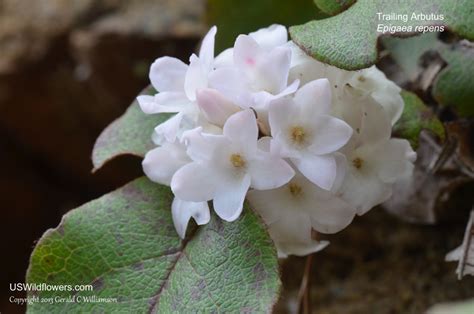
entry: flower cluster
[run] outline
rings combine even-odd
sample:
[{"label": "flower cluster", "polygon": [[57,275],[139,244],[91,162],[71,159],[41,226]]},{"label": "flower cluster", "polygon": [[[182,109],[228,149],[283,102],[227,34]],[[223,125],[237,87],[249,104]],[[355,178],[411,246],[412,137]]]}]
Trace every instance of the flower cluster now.
[{"label": "flower cluster", "polygon": [[286,27],[274,25],[249,34],[238,36],[233,47],[214,57],[215,27],[211,28],[203,40],[198,54],[190,56],[189,65],[170,57],[161,57],[152,64],[150,71],[151,84],[159,92],[153,96],[138,96],[141,109],[147,114],[177,113],[154,129],[153,140],[158,146],[146,154],[143,164],[144,173],[153,181],[170,186],[175,196],[172,206],[172,216],[178,234],[184,238],[188,222],[192,218],[200,225],[208,223],[210,216],[208,202],[212,201],[214,211],[222,219],[231,222],[241,215],[245,198],[264,219],[281,256],[289,254],[305,255],[320,249],[327,244],[314,239],[314,232],[335,233],[346,227],[356,215],[361,215],[389,198],[395,181],[411,174],[416,155],[406,140],[391,139],[391,128],[403,112],[403,101],[400,95],[400,89],[375,67],[359,71],[349,72],[319,62],[309,57],[287,38]]}]

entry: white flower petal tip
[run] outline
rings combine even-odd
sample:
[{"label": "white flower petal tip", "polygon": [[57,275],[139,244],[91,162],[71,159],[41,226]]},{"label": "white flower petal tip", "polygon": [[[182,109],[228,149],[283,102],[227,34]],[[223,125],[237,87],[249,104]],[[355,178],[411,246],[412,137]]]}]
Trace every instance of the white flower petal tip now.
[{"label": "white flower petal tip", "polygon": [[161,57],[154,61],[150,69],[149,77],[152,84],[155,89],[160,92],[169,91],[182,91],[186,72],[187,70],[187,65],[180,60],[175,58],[169,57]]},{"label": "white flower petal tip", "polygon": [[288,40],[288,35],[286,27],[278,24],[274,24],[266,28],[263,28],[249,34],[249,36],[253,38],[263,49],[270,50],[276,47],[281,46],[286,44]]},{"label": "white flower petal tip", "polygon": [[285,242],[276,244],[277,248],[278,258],[286,258],[290,255],[301,256],[306,256],[321,251],[327,247],[331,243],[328,241],[320,241],[312,240],[305,243],[297,243]]},{"label": "white flower petal tip", "polygon": [[142,162],[143,171],[149,179],[155,182],[169,186],[172,178],[176,171],[186,164],[191,161],[185,151],[185,147],[177,143],[165,143],[164,145],[149,151],[145,156]]},{"label": "white flower petal tip", "polygon": [[199,57],[207,68],[211,68],[214,58],[215,36],[217,32],[217,28],[216,26],[212,26],[202,41],[199,53]]},{"label": "white flower petal tip", "polygon": [[207,202],[189,202],[174,198],[172,205],[172,217],[175,228],[179,236],[184,239],[186,234],[186,230],[190,219],[193,218],[198,225],[202,225],[207,224],[210,220],[210,213],[209,208]]},{"label": "white flower petal tip", "polygon": [[180,127],[183,121],[184,116],[182,113],[178,113],[164,122],[157,126],[154,130],[153,139],[154,143],[158,145],[162,145],[166,142],[174,142],[176,139],[180,130]]},{"label": "white flower petal tip", "polygon": [[146,114],[154,113],[156,111],[155,108],[155,103],[154,98],[153,96],[145,95],[141,95],[136,97],[141,110]]}]

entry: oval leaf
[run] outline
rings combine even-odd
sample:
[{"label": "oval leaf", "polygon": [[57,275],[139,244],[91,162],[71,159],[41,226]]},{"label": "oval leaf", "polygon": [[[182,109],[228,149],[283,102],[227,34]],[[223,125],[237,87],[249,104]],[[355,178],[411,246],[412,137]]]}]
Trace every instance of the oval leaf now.
[{"label": "oval leaf", "polygon": [[[474,40],[474,20],[471,15],[474,10],[474,2],[470,0],[440,0],[435,3],[431,0],[403,0],[399,1],[387,0],[376,1],[372,0],[359,0],[345,11],[335,16],[325,19],[312,21],[302,25],[290,27],[290,33],[293,41],[311,56],[323,62],[348,70],[354,70],[369,67],[377,61],[378,55],[378,39],[382,32],[377,32],[378,24],[397,26],[412,26],[412,32],[394,33],[396,34],[387,33],[383,35],[402,35],[406,36],[416,34],[414,26],[444,25],[459,35],[468,39]],[[400,20],[379,20],[377,13],[392,14],[408,14],[407,22]],[[443,14],[444,19],[434,21],[430,20],[410,19],[413,13],[418,14],[422,13],[428,15],[432,13],[436,15]]]},{"label": "oval leaf", "polygon": [[[247,208],[237,222],[227,223],[213,217],[208,225],[191,230],[185,240],[181,241],[173,227],[170,206],[173,196],[169,188],[152,183],[147,178],[140,178],[113,192],[67,213],[57,228],[48,230],[38,242],[32,254],[27,275],[27,283],[67,284],[73,286],[91,284],[94,291],[44,291],[30,292],[29,296],[36,296],[40,299],[54,298],[53,304],[36,302],[27,307],[30,313],[65,313],[69,312],[100,313],[126,312],[131,313],[154,312],[164,313],[219,312],[270,312],[277,299],[280,286],[276,251],[264,227],[257,216]],[[72,300],[77,302],[60,302],[61,298]],[[89,296],[94,302],[85,302]]]},{"label": "oval leaf", "polygon": [[356,1],[354,0],[314,0],[315,4],[325,13],[329,15],[335,15],[341,12],[346,9]]},{"label": "oval leaf", "polygon": [[[109,125],[99,136],[94,146],[92,154],[92,159],[94,167],[93,172],[102,167],[105,163],[118,156],[128,154],[143,157],[148,150],[152,149],[154,145],[151,139],[152,133],[155,127],[169,118],[172,114],[163,114],[147,115],[142,112],[136,99],[123,115]],[[156,93],[152,86],[148,86],[139,95],[152,95]]]},{"label": "oval leaf", "polygon": [[440,51],[442,58],[447,62],[447,66],[439,73],[434,83],[432,92],[435,99],[441,104],[446,106],[450,106],[462,117],[474,118],[474,81],[471,76],[474,72],[474,49],[472,45],[467,45],[459,44],[451,47],[446,47]]}]

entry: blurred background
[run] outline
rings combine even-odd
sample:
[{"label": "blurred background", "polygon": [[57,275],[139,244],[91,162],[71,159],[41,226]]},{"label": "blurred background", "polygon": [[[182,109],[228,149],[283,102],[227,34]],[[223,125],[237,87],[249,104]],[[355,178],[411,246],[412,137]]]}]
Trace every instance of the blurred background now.
[{"label": "blurred background", "polygon": [[36,240],[48,229],[56,226],[65,212],[118,187],[141,174],[139,159],[125,158],[112,163],[93,175],[90,156],[95,139],[110,122],[122,114],[140,90],[148,84],[148,67],[155,58],[165,55],[172,55],[186,60],[195,48],[201,35],[206,31],[203,20],[204,1],[162,0],[158,1],[76,0],[72,1],[58,0],[0,0],[0,149],[1,171],[0,177],[1,231],[1,279],[0,313],[25,310],[8,302],[9,283],[23,282],[29,257]]},{"label": "blurred background", "polygon": [[[95,174],[91,174],[92,165],[90,156],[95,139],[108,124],[121,115],[141,89],[148,84],[148,67],[155,58],[165,55],[176,56],[185,62],[198,45],[199,38],[207,31],[209,19],[219,26],[217,49],[232,45],[232,36],[274,23],[299,24],[321,15],[310,0],[286,1],[243,1],[236,8],[228,4],[232,1],[176,0],[0,0],[0,162],[1,246],[0,313],[24,312],[25,308],[9,303],[9,283],[23,282],[29,257],[36,240],[49,228],[57,226],[65,212],[114,189],[142,174],[139,158],[126,157],[113,161]],[[316,255],[313,264],[313,304],[319,313],[366,312],[386,313],[420,312],[437,302],[465,299],[474,296],[474,282],[471,277],[458,282],[453,271],[457,265],[444,263],[444,254],[461,243],[469,207],[462,208],[440,220],[437,226],[422,226],[409,224],[378,209],[361,218],[343,232],[330,238],[332,243],[328,249]],[[294,310],[305,261],[301,258],[292,258],[282,263],[285,290],[276,310],[281,313]],[[270,10],[276,4],[278,9]]]}]

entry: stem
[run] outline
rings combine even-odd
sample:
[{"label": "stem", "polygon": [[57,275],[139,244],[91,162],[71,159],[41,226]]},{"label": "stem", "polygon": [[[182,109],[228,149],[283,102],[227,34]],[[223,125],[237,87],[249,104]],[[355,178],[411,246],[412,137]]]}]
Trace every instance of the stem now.
[{"label": "stem", "polygon": [[300,288],[298,295],[298,306],[297,313],[306,314],[311,314],[311,289],[310,278],[312,262],[313,258],[313,253],[307,256],[302,280]]}]

